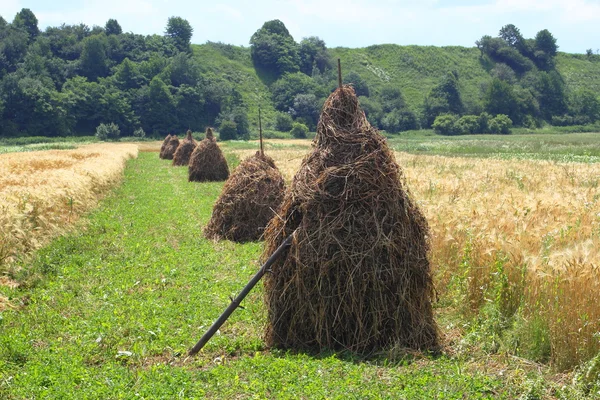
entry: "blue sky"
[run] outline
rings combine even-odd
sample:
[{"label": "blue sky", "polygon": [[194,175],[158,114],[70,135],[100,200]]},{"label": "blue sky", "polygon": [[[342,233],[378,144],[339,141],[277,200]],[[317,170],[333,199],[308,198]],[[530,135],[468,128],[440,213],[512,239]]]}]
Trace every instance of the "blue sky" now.
[{"label": "blue sky", "polygon": [[558,39],[559,51],[583,54],[587,48],[600,49],[600,0],[384,0],[376,1],[354,0],[279,0],[253,1],[231,0],[223,1],[155,0],[0,0],[0,14],[9,22],[21,8],[30,8],[38,18],[40,27],[79,23],[90,25],[104,25],[108,18],[118,19],[124,31],[146,34],[163,33],[168,16],[180,16],[188,20],[194,28],[193,43],[203,43],[209,40],[247,46],[250,37],[266,20],[281,19],[297,41],[306,36],[319,36],[330,46],[362,47],[374,44],[390,43],[444,46],[449,45],[471,46],[484,34],[495,35],[503,25],[511,23],[519,27],[525,37],[534,37],[537,31],[547,28]]}]

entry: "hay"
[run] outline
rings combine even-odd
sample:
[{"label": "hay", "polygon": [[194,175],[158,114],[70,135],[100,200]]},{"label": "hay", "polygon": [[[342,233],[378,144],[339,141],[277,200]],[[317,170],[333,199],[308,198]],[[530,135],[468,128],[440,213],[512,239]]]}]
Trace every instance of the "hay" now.
[{"label": "hay", "polygon": [[164,153],[165,149],[169,142],[172,136],[169,133],[164,140],[162,144],[160,149],[159,158],[162,159],[164,158]]},{"label": "hay", "polygon": [[257,152],[256,154],[244,160],[233,172],[225,184],[222,192],[214,206],[211,219],[204,232],[206,238],[218,240],[226,239],[238,242],[256,241],[262,236],[264,229],[279,207],[282,201],[285,189],[284,179],[270,157]]},{"label": "hay", "polygon": [[170,139],[165,148],[162,154],[163,154],[163,159],[172,160],[175,152],[179,146],[180,142],[177,136],[178,135],[172,135]]},{"label": "hay", "polygon": [[188,180],[197,182],[208,181],[225,181],[229,176],[229,171],[227,163],[222,152],[218,146],[212,132],[212,128],[207,128],[206,134],[206,138],[200,142],[192,154],[189,163]]},{"label": "hay", "polygon": [[173,166],[188,166],[191,155],[195,149],[197,145],[192,136],[192,132],[188,129],[186,137],[179,145],[176,150],[173,157]]},{"label": "hay", "polygon": [[295,230],[293,242],[286,255],[274,264],[265,281],[265,299],[268,311],[267,346],[306,350],[347,349],[364,355],[394,346],[425,350],[438,348],[439,336],[433,317],[431,302],[434,291],[427,254],[429,249],[427,221],[407,192],[402,173],[383,137],[367,121],[352,88],[345,86],[333,92],[324,105],[311,153],[307,155],[286,194],[278,216],[269,223],[265,233],[265,259]]}]

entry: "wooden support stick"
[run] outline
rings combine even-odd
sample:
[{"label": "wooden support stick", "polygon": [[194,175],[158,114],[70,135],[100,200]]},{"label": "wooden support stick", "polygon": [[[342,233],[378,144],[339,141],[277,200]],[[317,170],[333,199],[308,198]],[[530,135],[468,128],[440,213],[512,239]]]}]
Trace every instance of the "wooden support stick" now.
[{"label": "wooden support stick", "polygon": [[261,109],[259,106],[259,134],[260,146],[260,150],[261,156],[264,156],[263,137],[262,130],[261,113]]},{"label": "wooden support stick", "polygon": [[337,61],[338,63],[338,82],[339,88],[342,88],[342,78],[341,65],[341,61],[339,57]]},{"label": "wooden support stick", "polygon": [[291,244],[293,236],[293,233],[284,240],[284,241],[275,251],[239,294],[230,304],[222,314],[189,352],[190,356],[194,355],[200,351],[229,317],[247,295],[269,269],[273,263],[279,259],[284,252]]}]

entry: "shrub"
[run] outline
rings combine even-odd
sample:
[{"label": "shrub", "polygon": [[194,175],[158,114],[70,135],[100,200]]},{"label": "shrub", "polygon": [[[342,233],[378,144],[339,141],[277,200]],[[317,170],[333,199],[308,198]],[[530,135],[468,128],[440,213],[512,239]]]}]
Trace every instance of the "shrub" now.
[{"label": "shrub", "polygon": [[95,135],[98,139],[103,141],[110,140],[116,140],[120,135],[120,131],[119,126],[113,123],[107,124],[101,123],[96,129]]},{"label": "shrub", "polygon": [[133,132],[133,136],[137,138],[145,138],[146,134],[143,128],[139,127]]},{"label": "shrub", "polygon": [[432,126],[436,134],[447,135],[452,135],[456,133],[455,129],[455,125],[458,119],[456,115],[452,114],[443,114],[436,117]]},{"label": "shrub", "polygon": [[291,116],[287,113],[281,112],[277,112],[275,122],[275,129],[282,132],[288,132],[292,130],[293,125],[293,121]]},{"label": "shrub", "polygon": [[482,112],[479,116],[478,118],[479,128],[479,132],[484,133],[489,133],[489,122],[492,117],[491,115],[486,112]]},{"label": "shrub", "polygon": [[489,121],[489,129],[491,133],[498,134],[510,134],[512,126],[512,120],[507,116],[503,114],[499,114]]},{"label": "shrub", "polygon": [[224,120],[220,125],[219,129],[220,139],[223,140],[233,140],[237,138],[237,124],[234,122],[230,120]]},{"label": "shrub", "polygon": [[301,123],[295,122],[291,130],[291,134],[296,138],[306,138],[308,134],[309,130],[307,126]]},{"label": "shrub", "polygon": [[481,133],[485,132],[480,129],[480,121],[478,116],[472,115],[465,115],[459,119],[455,124],[455,132],[458,134],[470,134]]}]

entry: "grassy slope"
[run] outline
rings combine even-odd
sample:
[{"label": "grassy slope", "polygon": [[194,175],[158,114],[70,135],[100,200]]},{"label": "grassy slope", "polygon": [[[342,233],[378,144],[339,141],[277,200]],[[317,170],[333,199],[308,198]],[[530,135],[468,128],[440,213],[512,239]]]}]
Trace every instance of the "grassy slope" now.
[{"label": "grassy slope", "polygon": [[537,365],[532,368],[509,357],[490,358],[484,354],[470,352],[449,353],[437,359],[426,357],[395,362],[385,359],[366,362],[339,355],[311,356],[262,349],[261,335],[265,318],[260,284],[244,303],[245,309],[237,311],[198,358],[186,359],[185,353],[227,305],[229,296],[239,291],[256,270],[260,244],[235,245],[229,242],[213,243],[202,238],[201,229],[209,218],[212,205],[222,187],[221,183],[190,184],[186,182],[186,168],[174,168],[151,153],[141,153],[139,159],[129,161],[123,186],[107,199],[99,209],[90,215],[86,225],[42,249],[29,267],[34,275],[23,276],[27,284],[19,289],[0,288],[22,310],[2,312],[0,322],[0,398],[116,398],[133,397],[136,392],[143,398],[205,398],[274,397],[283,398],[314,397],[465,398],[512,398],[550,383],[543,378],[548,369]]},{"label": "grassy slope", "polygon": [[[480,61],[478,49],[465,47],[403,46],[388,44],[355,49],[345,48],[330,48],[332,56],[341,59],[343,71],[354,71],[366,80],[374,92],[388,84],[395,85],[401,89],[409,105],[415,108],[422,106],[424,97],[446,72],[458,71],[463,99],[468,104],[479,102],[480,95],[479,83],[489,78],[488,70],[490,66]],[[193,46],[194,53],[199,59],[204,70],[219,74],[224,74],[241,92],[249,107],[251,123],[257,124],[257,114],[258,98],[261,97],[266,120],[271,120],[274,110],[267,85],[270,81],[270,77],[259,77],[251,62],[249,48],[227,45],[205,44]],[[571,88],[585,87],[600,92],[600,58],[589,59],[581,55],[559,53],[557,61],[558,68]]]}]

